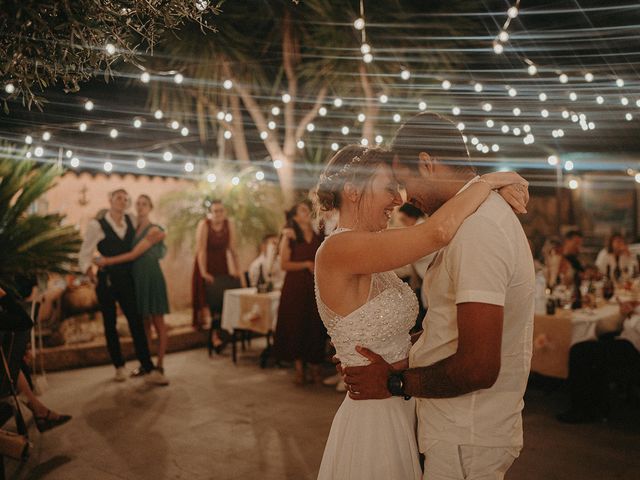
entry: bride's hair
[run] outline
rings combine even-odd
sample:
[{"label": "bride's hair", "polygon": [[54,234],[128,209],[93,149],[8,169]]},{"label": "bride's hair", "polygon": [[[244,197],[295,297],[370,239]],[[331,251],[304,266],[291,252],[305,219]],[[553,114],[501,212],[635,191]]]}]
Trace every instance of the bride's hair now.
[{"label": "bride's hair", "polygon": [[391,165],[391,156],[389,151],[380,147],[369,148],[359,145],[349,145],[344,147],[330,159],[321,175],[314,192],[314,202],[318,211],[325,212],[339,209],[342,201],[341,195],[346,183],[351,183],[363,190],[372,179],[378,166],[382,164]]}]

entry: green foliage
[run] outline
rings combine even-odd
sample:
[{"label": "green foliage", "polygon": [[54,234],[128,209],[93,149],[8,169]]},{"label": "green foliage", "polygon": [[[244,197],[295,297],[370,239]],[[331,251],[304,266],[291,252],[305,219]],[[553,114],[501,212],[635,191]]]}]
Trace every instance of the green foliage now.
[{"label": "green foliage", "polygon": [[167,242],[172,245],[181,245],[186,243],[192,247],[195,243],[195,233],[198,222],[208,214],[208,201],[215,199],[223,200],[228,215],[237,227],[238,239],[241,244],[257,246],[265,234],[279,232],[285,221],[282,193],[274,178],[261,181],[256,180],[257,168],[247,168],[237,175],[240,181],[238,185],[232,187],[224,172],[218,171],[216,183],[201,182],[193,188],[164,195],[159,202],[159,208],[168,223],[168,233]]},{"label": "green foliage", "polygon": [[74,262],[81,243],[80,237],[74,226],[62,226],[63,216],[56,214],[48,214],[44,215],[27,212],[33,203],[54,185],[54,181],[62,171],[56,164],[40,165],[24,160],[24,154],[7,145],[0,145],[0,286],[14,290],[16,277],[26,277],[45,272],[67,272]]},{"label": "green foliage", "polygon": [[[79,91],[79,82],[87,80],[101,71],[107,80],[111,74],[110,65],[118,58],[134,63],[138,61],[137,55],[145,50],[150,51],[163,38],[170,38],[167,34],[189,23],[194,23],[201,31],[214,30],[209,22],[214,14],[218,14],[218,3],[206,0],[189,1],[177,0],[114,1],[73,0],[46,2],[39,0],[0,0],[0,50],[3,54],[0,63],[0,79],[2,83],[13,82],[16,89],[14,95],[21,96],[29,106],[42,100],[36,96],[34,89],[42,90],[60,80],[68,91]],[[108,43],[116,47],[113,53],[107,52],[105,47]]]}]

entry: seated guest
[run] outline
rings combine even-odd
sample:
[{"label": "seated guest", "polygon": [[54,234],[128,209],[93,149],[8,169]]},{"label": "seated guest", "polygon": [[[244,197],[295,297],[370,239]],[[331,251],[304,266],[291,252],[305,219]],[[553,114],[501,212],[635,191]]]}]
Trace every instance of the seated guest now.
[{"label": "seated guest", "polygon": [[280,260],[277,254],[278,238],[275,234],[268,234],[262,240],[259,249],[259,256],[253,261],[249,267],[248,273],[250,286],[254,287],[257,286],[261,266],[265,280],[272,282],[275,289],[281,289],[284,279],[284,273],[280,267]]},{"label": "seated guest", "polygon": [[583,242],[583,235],[580,231],[574,230],[566,233],[562,246],[562,251],[563,259],[560,265],[559,271],[559,275],[563,284],[570,285],[579,282],[584,271],[584,268],[579,258]]},{"label": "seated guest", "polygon": [[608,414],[608,385],[613,378],[621,378],[633,383],[640,381],[640,310],[638,302],[627,302],[620,305],[620,319],[622,326],[619,336],[607,335],[596,340],[577,343],[570,349],[569,368],[570,410],[557,416],[558,420],[565,423],[585,423],[595,421]]},{"label": "seated guest", "polygon": [[630,252],[627,244],[623,236],[617,232],[611,235],[606,247],[601,250],[598,255],[596,261],[596,265],[602,274],[611,276],[615,280],[619,280],[624,276],[628,278],[638,271],[638,261]]}]

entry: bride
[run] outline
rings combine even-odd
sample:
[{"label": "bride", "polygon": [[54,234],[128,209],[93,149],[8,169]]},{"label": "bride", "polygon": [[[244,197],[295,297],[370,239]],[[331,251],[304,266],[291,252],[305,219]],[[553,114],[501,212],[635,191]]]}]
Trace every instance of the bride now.
[{"label": "bride", "polygon": [[[391,169],[392,154],[384,149],[347,146],[334,155],[324,170],[316,189],[316,203],[321,212],[339,212],[339,225],[317,251],[315,269],[317,307],[336,350],[336,354],[344,367],[368,364],[367,360],[356,352],[355,347],[362,346],[376,352],[399,370],[408,368],[408,355],[411,345],[409,331],[415,321],[418,311],[417,299],[409,286],[403,283],[392,271],[442,248],[449,243],[464,220],[482,204],[492,190],[504,187],[503,195],[516,211],[524,211],[525,204],[524,195],[510,185],[527,183],[514,172],[488,174],[481,177],[467,189],[447,202],[422,224],[407,228],[386,230],[393,209],[402,203],[398,186]],[[347,395],[334,418],[323,456],[318,478],[322,480],[335,479],[422,479],[422,472],[419,463],[415,434],[416,424],[414,400],[395,397],[379,400],[353,400]]]}]

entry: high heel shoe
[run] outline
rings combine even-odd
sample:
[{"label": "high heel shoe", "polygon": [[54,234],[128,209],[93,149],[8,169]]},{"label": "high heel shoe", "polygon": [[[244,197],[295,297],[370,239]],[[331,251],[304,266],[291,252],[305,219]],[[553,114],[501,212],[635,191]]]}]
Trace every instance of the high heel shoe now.
[{"label": "high heel shoe", "polygon": [[43,433],[54,428],[64,424],[71,420],[72,416],[68,415],[60,414],[56,417],[52,417],[52,412],[48,408],[47,413],[44,417],[34,416],[36,427],[40,433]]}]

